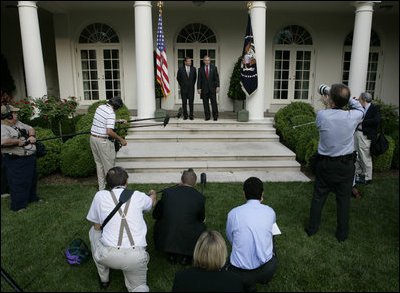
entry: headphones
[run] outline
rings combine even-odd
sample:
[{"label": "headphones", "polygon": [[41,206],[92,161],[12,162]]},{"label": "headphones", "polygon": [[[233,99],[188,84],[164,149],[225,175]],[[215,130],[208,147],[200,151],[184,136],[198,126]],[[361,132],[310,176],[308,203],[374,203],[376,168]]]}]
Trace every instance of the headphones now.
[{"label": "headphones", "polygon": [[6,119],[11,119],[9,120],[13,119],[13,117],[11,109],[9,105],[7,103],[5,106],[7,113],[1,115],[1,120]]}]

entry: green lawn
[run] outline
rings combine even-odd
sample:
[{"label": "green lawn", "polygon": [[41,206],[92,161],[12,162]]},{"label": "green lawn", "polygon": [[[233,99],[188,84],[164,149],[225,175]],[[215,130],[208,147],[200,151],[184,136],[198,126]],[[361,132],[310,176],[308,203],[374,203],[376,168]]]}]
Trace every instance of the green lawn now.
[{"label": "green lawn", "polygon": [[[375,179],[372,185],[359,187],[363,200],[351,199],[350,232],[349,239],[343,243],[338,243],[334,235],[336,227],[336,205],[334,196],[329,197],[324,208],[319,232],[311,238],[305,234],[304,228],[308,220],[313,183],[265,183],[264,203],[272,207],[277,215],[277,223],[282,232],[275,240],[279,264],[277,272],[268,287],[259,285],[257,291],[399,291],[399,185],[398,178]],[[98,291],[97,272],[93,260],[78,267],[70,266],[65,260],[63,252],[72,240],[79,235],[89,244],[88,238],[89,222],[85,220],[92,199],[97,190],[97,185],[40,185],[37,190],[43,202],[31,204],[24,213],[15,213],[9,210],[10,198],[1,198],[1,265],[11,276],[20,287],[26,291]],[[242,183],[208,183],[205,190],[206,202],[206,222],[208,229],[219,230],[224,237],[227,213],[233,208],[244,203],[242,195]],[[148,284],[151,291],[170,291],[175,273],[184,267],[180,265],[170,266],[163,254],[155,250],[152,236],[154,223],[150,213],[145,215],[148,228],[147,240],[150,259],[148,274]],[[112,270],[110,287],[106,291],[126,291],[121,271]],[[146,192],[151,189],[158,190],[169,185],[164,184],[142,185],[130,185],[130,188]],[[12,291],[11,287],[1,278],[1,291]],[[30,282],[37,274],[37,278]],[[228,250],[230,246],[227,240]]]}]

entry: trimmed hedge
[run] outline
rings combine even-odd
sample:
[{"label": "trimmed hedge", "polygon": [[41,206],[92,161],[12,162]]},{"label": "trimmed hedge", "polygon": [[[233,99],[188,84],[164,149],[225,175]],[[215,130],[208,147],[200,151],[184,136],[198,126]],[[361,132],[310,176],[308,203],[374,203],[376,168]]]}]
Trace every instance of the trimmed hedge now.
[{"label": "trimmed hedge", "polygon": [[274,116],[275,126],[280,133],[282,127],[283,127],[287,124],[289,124],[289,119],[287,118],[291,118],[298,115],[309,115],[315,118],[315,113],[313,108],[310,104],[303,102],[292,102],[292,103],[279,110],[278,111]]},{"label": "trimmed hedge", "polygon": [[306,146],[305,157],[306,167],[309,168],[310,168],[310,164],[309,160],[310,158],[318,149],[319,138],[313,138],[308,142]]},{"label": "trimmed hedge", "polygon": [[386,171],[391,169],[392,162],[395,145],[393,138],[388,135],[385,135],[389,143],[389,148],[384,154],[377,156],[372,156],[373,164],[373,170],[378,172],[382,171]]},{"label": "trimmed hedge", "polygon": [[306,155],[309,148],[309,144],[311,140],[316,139],[318,143],[319,137],[319,133],[318,129],[315,124],[312,124],[307,126],[296,128],[300,131],[297,133],[297,137],[295,151],[297,159],[301,162],[306,162]]},{"label": "trimmed hedge", "polygon": [[[289,122],[283,122],[280,130],[284,141],[290,149],[295,150],[298,142],[298,138],[304,133],[312,131],[311,132],[314,134],[318,135],[318,131],[315,124],[309,124],[302,126],[294,128],[292,126]],[[309,114],[298,114],[298,115],[291,117],[292,122],[294,126],[304,124],[304,123],[315,122],[315,117]]]},{"label": "trimmed hedge", "polygon": [[[41,178],[54,172],[59,168],[60,155],[62,143],[62,139],[54,139],[41,142],[46,146],[47,153],[44,157],[38,158],[37,163],[37,170],[38,178]],[[55,136],[53,132],[49,129],[39,128],[41,127],[36,127],[36,138],[41,139]]]},{"label": "trimmed hedge", "polygon": [[397,130],[398,131],[394,131],[390,136],[393,138],[395,145],[393,156],[392,163],[391,167],[394,169],[399,169],[399,131]]},{"label": "trimmed hedge", "polygon": [[96,167],[90,146],[90,135],[77,135],[66,142],[62,145],[61,149],[60,162],[60,166],[61,172],[65,175],[72,177],[86,177],[96,173]]}]

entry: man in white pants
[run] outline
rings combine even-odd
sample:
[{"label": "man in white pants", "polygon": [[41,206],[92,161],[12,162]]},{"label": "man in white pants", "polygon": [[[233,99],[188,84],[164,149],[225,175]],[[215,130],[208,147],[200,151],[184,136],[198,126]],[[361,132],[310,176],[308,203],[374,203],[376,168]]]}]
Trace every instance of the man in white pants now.
[{"label": "man in white pants", "polygon": [[107,138],[110,137],[121,142],[122,146],[126,146],[127,144],[126,140],[113,131],[116,122],[120,123],[124,123],[128,122],[124,119],[117,121],[115,111],[121,108],[123,104],[121,97],[114,97],[109,100],[107,104],[98,106],[95,113],[91,129],[90,145],[96,166],[98,180],[99,190],[105,189],[105,177],[109,169],[111,169],[115,164],[116,153],[114,143]]},{"label": "man in white pants", "polygon": [[378,126],[381,120],[380,112],[379,107],[371,103],[372,99],[371,94],[365,92],[360,94],[359,100],[360,104],[365,108],[365,114],[363,119],[357,127],[354,136],[354,147],[358,154],[356,164],[356,180],[355,178],[356,183],[369,184],[372,180],[372,176],[373,166],[372,159],[370,151],[371,141],[376,139]]},{"label": "man in white pants", "polygon": [[110,268],[115,269],[119,269],[123,271],[126,286],[129,292],[148,292],[149,288],[146,283],[147,281],[147,265],[149,261],[149,255],[146,250],[147,243],[146,241],[147,227],[143,217],[143,211],[149,212],[156,202],[156,191],[150,190],[149,195],[138,191],[135,191],[130,199],[120,207],[119,212],[118,210],[101,231],[101,226],[104,221],[117,204],[119,197],[128,184],[128,173],[121,167],[113,167],[107,172],[106,179],[111,191],[101,190],[96,193],[86,219],[94,223],[89,232],[89,237],[91,244],[92,255],[98,271],[100,288],[103,289],[107,288],[110,282],[109,278]]}]

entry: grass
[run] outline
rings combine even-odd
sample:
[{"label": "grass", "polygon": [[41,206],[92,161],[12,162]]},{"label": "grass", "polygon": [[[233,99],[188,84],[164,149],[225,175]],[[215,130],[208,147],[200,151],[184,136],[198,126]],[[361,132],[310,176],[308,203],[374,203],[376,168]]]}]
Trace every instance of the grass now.
[{"label": "grass", "polygon": [[[264,183],[265,196],[264,203],[272,207],[277,215],[277,224],[283,233],[274,239],[279,263],[277,272],[268,287],[258,284],[257,291],[386,291],[399,292],[399,185],[398,178],[375,179],[373,184],[359,187],[360,192],[363,196],[362,200],[351,199],[350,229],[349,239],[343,243],[338,243],[334,235],[336,227],[336,203],[333,195],[328,198],[324,208],[319,232],[311,238],[306,235],[304,229],[309,217],[309,211],[314,182],[304,183]],[[24,291],[98,291],[97,272],[93,260],[76,267],[68,265],[63,255],[64,250],[74,238],[81,237],[89,244],[88,231],[91,225],[85,219],[93,197],[97,190],[97,186],[93,184],[72,184],[68,185],[40,185],[37,190],[43,202],[30,204],[25,212],[17,213],[10,211],[10,198],[1,198],[1,266]],[[242,183],[208,183],[205,190],[206,202],[206,224],[208,229],[218,230],[224,236],[230,252],[230,246],[225,236],[226,214],[233,208],[244,203],[242,195]],[[148,274],[148,284],[151,291],[170,291],[175,273],[184,268],[181,264],[173,266],[168,263],[164,254],[154,249],[153,232],[154,221],[149,212],[145,217],[148,228],[147,240],[150,259]],[[121,271],[111,270],[111,285],[106,291],[126,291]],[[136,184],[128,187],[146,192],[151,189],[159,190],[169,185],[163,184]],[[13,291],[2,277],[1,291]]]}]

